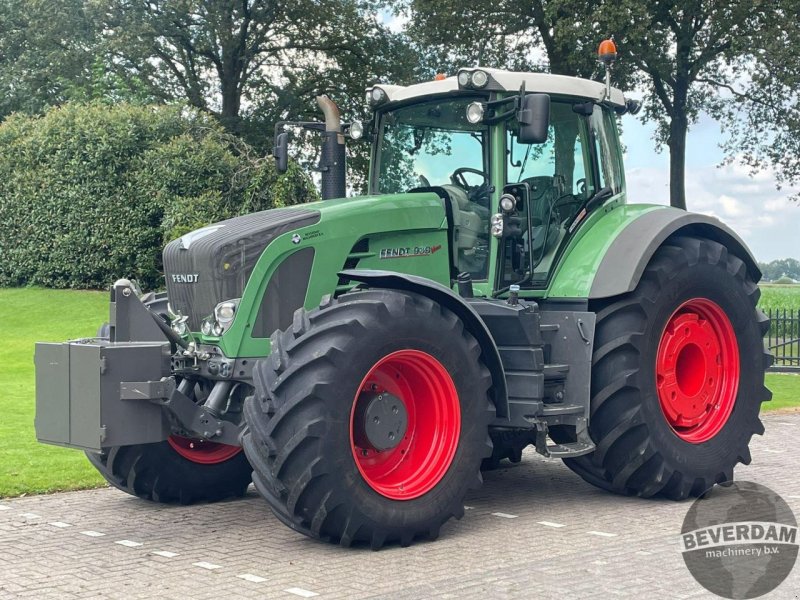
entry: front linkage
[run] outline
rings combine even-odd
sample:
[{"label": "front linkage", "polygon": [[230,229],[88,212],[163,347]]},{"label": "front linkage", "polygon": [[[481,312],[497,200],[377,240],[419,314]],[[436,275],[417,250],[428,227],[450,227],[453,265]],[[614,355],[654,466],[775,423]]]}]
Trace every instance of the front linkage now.
[{"label": "front linkage", "polygon": [[218,348],[188,343],[172,331],[158,311],[160,298],[141,296],[136,284],[124,279],[115,283],[111,291],[110,320],[100,337],[60,343],[37,343],[36,348],[37,401],[36,422],[37,438],[48,443],[81,448],[110,483],[130,493],[153,500],[189,502],[243,494],[250,480],[250,469],[237,441],[242,428],[241,403],[251,389],[250,369],[224,357]]}]

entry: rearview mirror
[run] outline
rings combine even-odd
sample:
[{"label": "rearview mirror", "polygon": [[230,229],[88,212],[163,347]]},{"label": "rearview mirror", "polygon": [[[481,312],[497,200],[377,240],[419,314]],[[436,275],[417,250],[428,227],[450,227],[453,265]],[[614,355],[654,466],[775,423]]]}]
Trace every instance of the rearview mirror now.
[{"label": "rearview mirror", "polygon": [[288,133],[284,132],[276,136],[276,144],[273,150],[273,155],[275,159],[278,173],[285,173],[288,168]]},{"label": "rearview mirror", "polygon": [[537,144],[546,143],[548,136],[550,104],[550,98],[548,94],[534,93],[522,95],[520,102],[520,108],[517,114],[519,125],[518,139],[521,144]]}]

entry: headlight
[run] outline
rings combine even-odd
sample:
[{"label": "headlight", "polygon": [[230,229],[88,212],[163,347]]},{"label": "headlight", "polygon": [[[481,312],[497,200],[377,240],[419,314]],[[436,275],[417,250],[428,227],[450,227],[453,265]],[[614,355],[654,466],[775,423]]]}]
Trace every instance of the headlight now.
[{"label": "headlight", "polygon": [[369,96],[369,100],[372,105],[377,105],[382,103],[386,101],[388,97],[385,91],[378,87],[374,87],[370,92]]},{"label": "headlight", "polygon": [[186,324],[188,317],[186,316],[181,316],[174,319],[171,323],[171,327],[177,334],[181,336],[185,336],[188,332],[188,328]]},{"label": "headlight", "polygon": [[503,194],[500,199],[500,206],[503,211],[509,213],[515,209],[516,205],[516,199],[510,194]]},{"label": "headlight", "polygon": [[483,89],[489,84],[489,73],[480,69],[474,70],[463,70],[459,71],[457,79],[460,88]]},{"label": "headlight", "polygon": [[201,332],[207,336],[221,336],[230,326],[233,322],[240,299],[234,299],[221,302],[215,307],[213,316],[208,317],[201,323]]},{"label": "headlight", "polygon": [[356,140],[360,139],[363,135],[364,131],[363,124],[359,121],[356,120],[351,123],[349,129],[349,134],[352,139]]},{"label": "headlight", "polygon": [[470,78],[471,83],[473,87],[480,88],[484,87],[488,82],[488,75],[485,71],[479,70],[475,70],[472,74]]},{"label": "headlight", "polygon": [[214,310],[214,314],[217,321],[224,324],[228,323],[233,320],[235,314],[239,299],[219,303]]},{"label": "headlight", "polygon": [[478,102],[473,102],[468,105],[466,112],[466,117],[469,123],[474,124],[480,123],[482,121],[484,114],[484,109],[482,104]]}]

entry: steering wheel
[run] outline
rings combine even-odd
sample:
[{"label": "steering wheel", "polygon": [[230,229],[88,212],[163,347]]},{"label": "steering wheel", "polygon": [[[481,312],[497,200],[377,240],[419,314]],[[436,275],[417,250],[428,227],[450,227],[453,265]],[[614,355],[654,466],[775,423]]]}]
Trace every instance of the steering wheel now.
[{"label": "steering wheel", "polygon": [[485,182],[488,178],[487,174],[479,169],[467,167],[457,168],[451,175],[450,178],[452,183],[468,191],[472,186],[469,185],[464,176],[464,173],[472,173],[481,176]]}]

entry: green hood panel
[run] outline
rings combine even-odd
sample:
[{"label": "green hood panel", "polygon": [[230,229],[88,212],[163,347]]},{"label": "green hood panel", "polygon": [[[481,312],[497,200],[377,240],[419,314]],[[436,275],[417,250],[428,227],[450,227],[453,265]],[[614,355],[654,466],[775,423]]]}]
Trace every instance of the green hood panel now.
[{"label": "green hood panel", "polygon": [[[296,252],[313,247],[314,254],[309,277],[298,273],[295,285],[307,284],[304,306],[309,309],[318,306],[323,296],[348,289],[336,274],[346,268],[381,269],[414,274],[431,279],[449,287],[450,281],[446,214],[441,199],[434,193],[407,194],[354,197],[321,201],[302,205],[321,214],[318,223],[286,233],[274,239],[266,248],[256,264],[246,286],[233,323],[218,342],[227,357],[250,357],[265,356],[269,351],[269,339],[264,337],[253,337],[253,331],[260,312],[267,309],[261,303],[270,280],[285,259]],[[217,343],[217,338],[204,338],[208,343]],[[287,327],[290,323],[280,323],[281,328]]]}]

